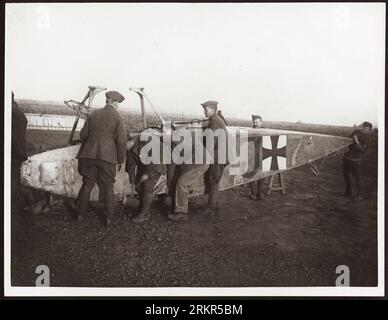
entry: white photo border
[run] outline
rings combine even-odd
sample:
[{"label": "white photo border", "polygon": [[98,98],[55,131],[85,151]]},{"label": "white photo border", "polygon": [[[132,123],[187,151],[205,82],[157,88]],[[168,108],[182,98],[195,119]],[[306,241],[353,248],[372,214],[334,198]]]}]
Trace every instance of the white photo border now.
[{"label": "white photo border", "polygon": [[[385,110],[386,100],[379,104],[378,113],[378,208],[377,216],[378,274],[378,285],[374,287],[256,287],[146,287],[111,288],[91,287],[84,288],[72,287],[25,287],[11,286],[11,209],[10,205],[11,193],[10,187],[11,165],[11,96],[12,84],[7,83],[8,75],[7,60],[7,31],[5,28],[5,59],[4,63],[5,69],[4,104],[4,231],[4,297],[11,297],[99,297],[145,297],[149,296],[172,297],[209,297],[213,296],[238,297],[319,297],[381,297],[385,295],[385,182]],[[7,13],[4,18],[7,22]],[[10,5],[6,3],[6,9]]]}]

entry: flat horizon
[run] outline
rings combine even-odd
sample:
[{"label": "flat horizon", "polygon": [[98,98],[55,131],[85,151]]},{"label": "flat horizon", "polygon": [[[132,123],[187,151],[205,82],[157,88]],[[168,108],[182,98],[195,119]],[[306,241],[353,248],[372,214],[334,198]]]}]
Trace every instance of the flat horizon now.
[{"label": "flat horizon", "polygon": [[[356,124],[358,127],[361,123],[350,125],[333,124],[321,123],[308,122],[298,121],[272,120],[267,120],[263,119],[263,123],[282,123],[311,125],[322,126],[343,127],[350,128],[355,126]],[[39,104],[40,103],[46,106],[58,106],[58,107],[62,106],[67,107],[64,103],[60,101],[50,100],[43,100],[20,98],[15,98],[16,102],[24,104],[33,103]],[[193,116],[199,116],[195,114],[184,113],[184,112],[180,113],[168,111],[162,111],[161,114],[167,114],[184,116],[188,117]],[[240,117],[226,114],[225,115],[229,117],[230,119],[250,122],[252,120],[248,117]],[[122,110],[122,111],[130,113],[140,114],[140,110],[135,109],[133,110]],[[93,108],[102,108],[102,105],[96,106],[94,104]],[[153,114],[156,112],[152,111],[145,111],[149,114]],[[378,128],[378,125],[374,124],[373,125],[374,128]]]}]

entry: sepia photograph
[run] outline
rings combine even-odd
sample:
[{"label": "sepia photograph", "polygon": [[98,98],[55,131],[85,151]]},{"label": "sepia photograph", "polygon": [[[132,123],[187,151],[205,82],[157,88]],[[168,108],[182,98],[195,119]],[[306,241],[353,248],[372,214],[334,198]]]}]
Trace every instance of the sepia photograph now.
[{"label": "sepia photograph", "polygon": [[386,3],[312,3],[5,3],[4,180],[4,296],[380,296],[384,296],[384,171]]}]

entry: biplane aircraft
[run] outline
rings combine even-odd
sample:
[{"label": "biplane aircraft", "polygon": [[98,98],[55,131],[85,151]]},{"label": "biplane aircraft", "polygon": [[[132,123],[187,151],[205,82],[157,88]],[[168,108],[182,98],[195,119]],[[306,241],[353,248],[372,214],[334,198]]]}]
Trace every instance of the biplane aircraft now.
[{"label": "biplane aircraft", "polygon": [[[245,173],[241,175],[231,173],[236,163],[230,162],[225,168],[219,186],[220,191],[225,190],[286,171],[303,165],[310,164],[314,170],[314,161],[328,156],[352,144],[352,139],[336,136],[296,131],[261,128],[254,128],[227,126],[228,131],[248,130],[248,154],[247,169]],[[90,86],[87,93],[81,102],[71,100],[63,102],[74,111],[75,119],[68,142],[68,146],[32,155],[24,162],[21,168],[21,181],[23,185],[67,198],[76,198],[82,185],[82,178],[79,174],[76,156],[80,147],[79,141],[74,140],[74,134],[79,124],[79,119],[86,119],[88,115],[93,109],[93,100],[97,93],[107,90],[104,88]],[[159,114],[142,88],[129,88],[129,91],[138,94],[140,101],[143,129],[151,129],[161,132],[167,121]],[[128,196],[136,193],[134,186],[130,184],[128,175],[123,166],[116,176],[114,191],[117,200],[126,200]],[[196,120],[190,121],[174,121],[170,122],[172,130],[177,130],[177,128],[198,129],[199,122],[207,120]],[[149,127],[145,110],[145,100],[158,116],[161,122],[160,126]],[[160,180],[155,187],[155,193],[165,193],[167,189],[166,177],[162,176]],[[202,184],[194,186],[190,196],[204,195],[205,189],[204,182]],[[98,187],[96,184],[91,195],[91,201],[99,201]],[[139,135],[143,130],[129,131],[131,136]]]}]

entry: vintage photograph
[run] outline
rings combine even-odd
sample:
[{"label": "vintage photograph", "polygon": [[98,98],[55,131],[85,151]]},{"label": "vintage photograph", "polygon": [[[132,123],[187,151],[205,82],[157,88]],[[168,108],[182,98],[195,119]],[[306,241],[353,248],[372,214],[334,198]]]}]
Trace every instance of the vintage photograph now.
[{"label": "vintage photograph", "polygon": [[4,225],[5,295],[84,295],[87,288],[99,288],[86,295],[103,295],[117,287],[126,289],[109,295],[225,295],[361,295],[384,295],[384,189],[385,3],[376,3],[8,3],[5,7],[5,190]]}]

